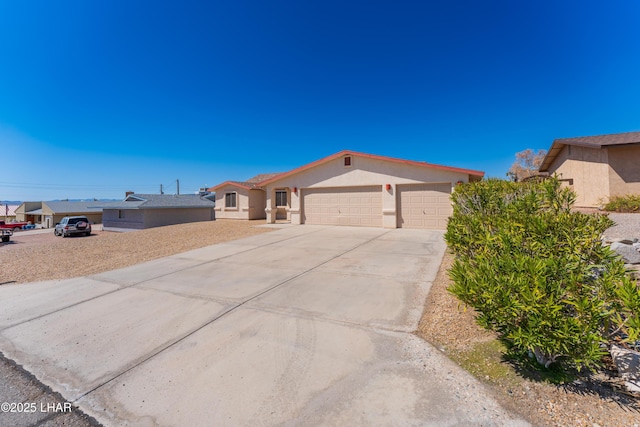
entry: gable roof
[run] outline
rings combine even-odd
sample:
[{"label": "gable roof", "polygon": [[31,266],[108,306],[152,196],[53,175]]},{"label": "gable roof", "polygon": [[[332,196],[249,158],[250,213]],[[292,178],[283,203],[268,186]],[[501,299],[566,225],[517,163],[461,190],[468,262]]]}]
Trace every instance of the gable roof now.
[{"label": "gable roof", "polygon": [[575,137],[569,138],[555,139],[552,144],[539,169],[542,172],[547,171],[550,166],[561,151],[567,145],[601,149],[606,147],[636,144],[640,144],[640,132],[626,132],[628,133],[609,134],[593,136]]},{"label": "gable roof", "polygon": [[208,189],[208,191],[214,192],[218,189],[227,185],[233,185],[242,188],[249,189],[259,189],[261,182],[281,174],[282,173],[268,173],[264,174],[259,174],[251,178],[246,181],[226,181],[222,183]]},{"label": "gable roof", "polygon": [[246,181],[248,183],[259,183],[268,179],[273,178],[273,177],[281,174],[280,172],[278,173],[272,173],[260,174],[255,176],[251,178]]},{"label": "gable roof", "polygon": [[16,212],[15,211],[19,206],[20,205],[7,204],[3,204],[1,205],[0,206],[0,216],[16,216]]},{"label": "gable roof", "polygon": [[130,194],[121,202],[117,202],[104,207],[106,209],[156,209],[179,208],[213,208],[215,204],[211,199],[194,194],[178,195],[152,194]]},{"label": "gable roof", "polygon": [[249,189],[247,190],[258,188],[260,187],[255,183],[252,183],[247,181],[243,182],[235,181],[226,181],[222,183],[208,189],[208,191],[212,192],[216,192],[219,189],[225,186],[230,185],[236,186],[242,188]]},{"label": "gable roof", "polygon": [[47,206],[53,213],[57,214],[80,213],[99,213],[105,204],[115,203],[114,202],[96,201],[47,201],[41,203]]},{"label": "gable roof", "polygon": [[279,180],[305,171],[312,168],[316,167],[347,155],[358,157],[385,161],[414,166],[423,167],[454,172],[463,173],[480,178],[484,177],[484,172],[480,171],[447,166],[416,161],[395,158],[352,151],[348,150],[344,150],[316,161],[302,166],[287,172],[279,174],[273,177],[260,182],[260,186],[270,184]]}]

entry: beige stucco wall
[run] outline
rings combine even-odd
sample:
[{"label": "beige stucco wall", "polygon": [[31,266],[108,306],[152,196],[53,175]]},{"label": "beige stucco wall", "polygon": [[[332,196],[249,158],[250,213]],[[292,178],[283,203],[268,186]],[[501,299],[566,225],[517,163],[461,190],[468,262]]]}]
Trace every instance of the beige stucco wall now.
[{"label": "beige stucco wall", "polygon": [[[251,190],[230,184],[216,189],[216,203],[215,214],[217,219],[263,219],[266,217],[265,212],[266,196],[264,191],[256,189]],[[225,206],[225,194],[230,192],[236,192],[236,208],[229,208]]]},{"label": "beige stucco wall", "polygon": [[562,180],[572,179],[574,183],[570,186],[576,193],[577,197],[575,206],[580,207],[596,207],[600,205],[602,200],[606,200],[609,195],[609,175],[608,154],[606,149],[600,149],[587,147],[573,146],[565,146],[550,166],[548,170],[551,174],[557,174]]},{"label": "beige stucco wall", "polygon": [[16,210],[16,221],[25,221],[34,220],[39,223],[41,222],[41,215],[33,216],[25,214],[27,212],[39,209],[42,207],[42,202],[23,202]]},{"label": "beige stucco wall", "polygon": [[259,190],[255,189],[249,191],[249,206],[248,211],[249,219],[253,220],[256,219],[265,219],[266,217],[265,209],[266,203],[266,192],[263,190]]},{"label": "beige stucco wall", "polygon": [[[306,188],[329,187],[348,187],[378,185],[382,186],[383,220],[383,228],[397,228],[396,186],[400,184],[425,183],[450,183],[453,187],[457,181],[468,182],[469,176],[464,173],[368,158],[352,156],[352,166],[344,166],[343,157],[328,162],[274,182],[267,186],[267,222],[271,223],[275,222],[275,190],[281,188],[298,189],[290,192],[290,219],[293,224],[300,224],[302,218],[301,193],[300,189]],[[387,191],[386,184],[390,184],[391,188]]]},{"label": "beige stucco wall", "polygon": [[620,196],[630,194],[640,194],[640,146],[629,146],[625,147],[608,147],[609,173],[609,190],[610,196]]},{"label": "beige stucco wall", "polygon": [[90,213],[84,212],[70,212],[54,213],[50,207],[44,202],[42,204],[42,209],[43,227],[47,227],[47,223],[46,219],[50,218],[49,222],[50,222],[49,226],[54,227],[58,223],[65,217],[70,216],[86,216],[90,223],[95,224],[102,224],[102,209],[97,209]]}]

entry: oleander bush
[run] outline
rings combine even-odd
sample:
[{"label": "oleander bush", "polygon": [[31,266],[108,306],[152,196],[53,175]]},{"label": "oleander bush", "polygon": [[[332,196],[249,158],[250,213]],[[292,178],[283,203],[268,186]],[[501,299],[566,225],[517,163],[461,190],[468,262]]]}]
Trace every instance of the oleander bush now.
[{"label": "oleander bush", "polygon": [[599,366],[610,342],[636,342],[639,330],[640,290],[626,273],[623,262],[601,240],[602,233],[614,223],[606,216],[571,212],[576,195],[570,189],[562,188],[558,180],[554,178],[539,182],[518,183],[499,180],[489,180],[458,186],[452,196],[455,211],[450,219],[445,237],[456,258],[449,273],[453,282],[449,290],[463,302],[476,310],[478,324],[495,332],[513,355],[528,355],[545,367],[555,364],[563,368],[594,368]]},{"label": "oleander bush", "polygon": [[604,206],[604,210],[609,211],[625,213],[640,213],[640,194],[634,194],[636,195],[615,196],[611,197],[609,201]]}]

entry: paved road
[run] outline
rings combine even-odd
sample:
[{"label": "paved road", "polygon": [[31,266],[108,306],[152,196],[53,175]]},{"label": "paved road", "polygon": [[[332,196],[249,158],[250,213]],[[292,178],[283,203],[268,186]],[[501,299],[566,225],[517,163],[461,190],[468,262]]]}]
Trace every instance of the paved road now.
[{"label": "paved road", "polygon": [[295,226],[85,278],[0,287],[0,350],[66,399],[105,425],[191,425],[524,425],[490,399],[482,386],[429,345],[412,335],[421,313],[423,301],[440,264],[445,247],[441,232],[342,227]]}]

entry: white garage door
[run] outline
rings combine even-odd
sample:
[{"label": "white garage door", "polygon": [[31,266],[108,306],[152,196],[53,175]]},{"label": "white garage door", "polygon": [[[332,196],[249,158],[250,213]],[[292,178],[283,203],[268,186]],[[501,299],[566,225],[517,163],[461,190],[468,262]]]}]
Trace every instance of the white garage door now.
[{"label": "white garage door", "polygon": [[442,184],[424,184],[398,185],[398,227],[405,228],[434,229],[446,229],[448,217],[452,214],[452,207],[450,199],[451,183],[446,183]]},{"label": "white garage door", "polygon": [[382,227],[382,186],[367,186],[365,187],[325,188],[316,188],[302,189],[303,201],[303,223],[307,224],[328,225],[342,225]]}]

